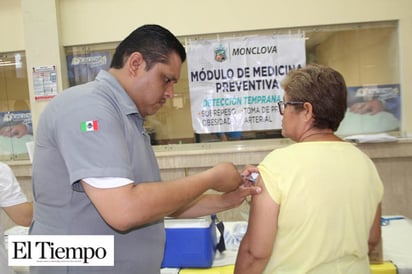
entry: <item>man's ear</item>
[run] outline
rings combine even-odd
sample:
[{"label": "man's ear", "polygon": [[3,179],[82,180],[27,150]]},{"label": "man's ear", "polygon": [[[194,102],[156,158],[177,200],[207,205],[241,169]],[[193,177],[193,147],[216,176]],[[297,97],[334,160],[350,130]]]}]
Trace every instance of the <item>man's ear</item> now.
[{"label": "man's ear", "polygon": [[139,52],[133,52],[129,57],[127,63],[130,74],[134,76],[136,75],[139,69],[141,69],[144,63],[144,60],[142,54]]},{"label": "man's ear", "polygon": [[303,109],[305,116],[305,120],[307,121],[311,120],[314,116],[313,111],[313,107],[311,103],[309,102],[305,102],[303,105],[304,111]]}]

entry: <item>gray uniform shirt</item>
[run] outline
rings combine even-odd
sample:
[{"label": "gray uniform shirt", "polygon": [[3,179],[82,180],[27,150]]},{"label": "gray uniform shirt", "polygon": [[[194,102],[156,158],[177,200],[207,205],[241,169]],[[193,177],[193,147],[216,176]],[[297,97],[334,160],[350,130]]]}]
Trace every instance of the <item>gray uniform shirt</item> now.
[{"label": "gray uniform shirt", "polygon": [[[114,267],[31,267],[32,274],[89,273],[144,274],[159,273],[164,249],[164,228],[162,219],[158,222],[134,229],[125,233],[118,233],[105,223],[81,187],[79,180],[89,177],[126,177],[137,183],[142,182],[160,181],[159,168],[150,143],[150,138],[143,128],[144,121],[133,102],[114,77],[106,71],[101,71],[95,81],[68,89],[54,98],[48,105],[40,117],[36,135],[33,165],[33,186],[35,205],[34,221],[29,234],[68,235],[114,235]],[[82,132],[82,124],[87,121],[96,121],[97,129]]]}]

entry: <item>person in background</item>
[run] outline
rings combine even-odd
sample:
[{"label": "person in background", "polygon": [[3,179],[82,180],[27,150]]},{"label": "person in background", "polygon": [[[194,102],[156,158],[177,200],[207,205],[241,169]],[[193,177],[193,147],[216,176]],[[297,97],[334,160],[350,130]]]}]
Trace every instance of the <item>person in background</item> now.
[{"label": "person in background", "polygon": [[[28,201],[25,195],[22,191],[18,182],[12,170],[7,164],[0,162],[0,206],[2,209],[10,218],[15,224],[23,226],[28,226],[31,224],[33,215],[33,207],[32,203]],[[1,210],[0,213],[0,273],[5,274],[15,273],[8,265],[8,258],[4,243],[4,229],[1,220]]]},{"label": "person in background", "polygon": [[343,141],[334,134],[345,114],[347,98],[346,85],[342,75],[330,67],[313,64],[290,72],[282,82],[285,100],[278,103],[280,113],[283,117],[282,126],[282,135],[297,142],[287,147],[274,150],[258,165],[260,175],[256,184],[262,188],[262,193],[252,197],[247,231],[240,245],[235,267],[235,274],[248,273],[311,273],[315,274],[346,273],[370,273],[368,254],[381,239],[380,220],[383,185],[375,166],[369,157],[352,144]]},{"label": "person in background", "polygon": [[[145,25],[135,30],[119,44],[115,51],[109,71],[101,70],[94,81],[68,89],[57,96],[47,105],[39,120],[36,136],[33,162],[34,218],[30,231],[31,235],[48,234],[83,235],[114,235],[114,266],[75,266],[63,267],[41,266],[31,267],[31,274],[98,273],[134,274],[139,273],[150,274],[159,273],[164,251],[165,234],[163,218],[167,216],[180,217],[192,217],[203,216],[240,206],[247,196],[258,193],[261,188],[246,186],[236,167],[231,163],[220,163],[205,171],[187,177],[162,182],[158,165],[147,133],[144,128],[145,117],[156,113],[174,94],[173,88],[180,76],[181,66],[186,57],[185,48],[169,30],[157,25]],[[216,194],[204,194],[210,189],[220,192]],[[246,168],[243,173],[250,172]]]}]

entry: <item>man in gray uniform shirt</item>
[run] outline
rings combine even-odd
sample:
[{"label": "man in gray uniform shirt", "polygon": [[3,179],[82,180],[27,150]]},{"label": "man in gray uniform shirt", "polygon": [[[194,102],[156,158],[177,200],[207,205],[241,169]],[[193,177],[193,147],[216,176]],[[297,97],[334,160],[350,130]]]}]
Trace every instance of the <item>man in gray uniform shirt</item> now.
[{"label": "man in gray uniform shirt", "polygon": [[[240,174],[232,163],[221,163],[206,171],[184,178],[162,182],[150,139],[144,128],[144,118],[157,112],[174,93],[173,87],[180,77],[181,64],[186,60],[185,49],[172,33],[158,25],[145,25],[137,29],[121,42],[116,49],[109,71],[101,71],[95,81],[68,89],[52,100],[41,115],[36,134],[33,165],[33,185],[35,205],[34,220],[30,230],[31,235],[114,235],[114,266],[92,266],[67,267],[42,266],[31,267],[31,274],[89,273],[148,274],[159,273],[164,251],[164,233],[163,216],[184,217],[204,216],[239,206],[247,196],[258,193],[260,188],[244,186]],[[221,194],[203,194],[210,189],[221,192]],[[241,172],[246,175],[255,170],[248,168]]]}]

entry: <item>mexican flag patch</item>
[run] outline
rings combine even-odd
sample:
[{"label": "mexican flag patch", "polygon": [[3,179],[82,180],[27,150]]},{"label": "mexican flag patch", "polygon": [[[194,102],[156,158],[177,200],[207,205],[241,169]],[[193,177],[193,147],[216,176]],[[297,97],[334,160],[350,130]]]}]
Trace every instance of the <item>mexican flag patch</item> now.
[{"label": "mexican flag patch", "polygon": [[84,132],[93,131],[97,131],[98,129],[98,120],[92,120],[90,121],[85,121],[81,123],[81,131]]}]

